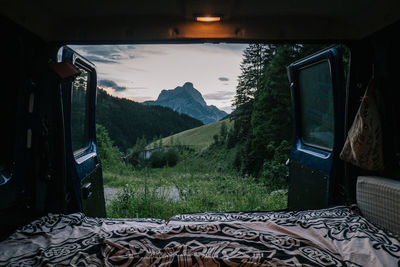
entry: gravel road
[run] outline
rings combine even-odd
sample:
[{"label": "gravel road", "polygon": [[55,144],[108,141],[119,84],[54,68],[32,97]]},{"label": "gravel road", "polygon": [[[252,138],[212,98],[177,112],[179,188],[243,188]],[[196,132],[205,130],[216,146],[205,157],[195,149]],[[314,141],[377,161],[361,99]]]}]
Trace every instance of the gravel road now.
[{"label": "gravel road", "polygon": [[[178,189],[175,187],[171,187],[165,188],[167,187],[161,187],[163,188],[158,188],[157,191],[160,194],[166,194],[166,190],[168,190],[167,195],[167,199],[169,199],[175,202],[179,200],[180,198]],[[104,186],[104,194],[106,203],[110,202],[111,200],[115,198],[118,193],[118,192],[122,191],[122,188],[114,188],[106,186]]]},{"label": "gravel road", "polygon": [[104,194],[106,203],[110,201],[115,197],[116,197],[117,193],[121,191],[123,189],[119,188],[114,188],[106,186],[104,186]]}]

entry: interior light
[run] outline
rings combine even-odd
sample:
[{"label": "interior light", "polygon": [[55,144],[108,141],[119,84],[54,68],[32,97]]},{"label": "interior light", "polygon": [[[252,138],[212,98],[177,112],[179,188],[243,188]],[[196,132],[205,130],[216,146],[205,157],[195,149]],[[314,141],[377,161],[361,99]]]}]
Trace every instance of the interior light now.
[{"label": "interior light", "polygon": [[216,22],[221,21],[221,17],[217,16],[207,16],[201,17],[197,16],[196,19],[196,21],[203,22]]}]

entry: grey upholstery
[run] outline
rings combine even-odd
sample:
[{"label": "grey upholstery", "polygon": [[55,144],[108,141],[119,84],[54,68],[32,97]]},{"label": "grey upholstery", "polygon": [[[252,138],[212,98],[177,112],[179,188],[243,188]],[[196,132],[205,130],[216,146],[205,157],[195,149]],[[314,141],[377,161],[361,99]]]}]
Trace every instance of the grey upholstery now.
[{"label": "grey upholstery", "polygon": [[400,181],[380,177],[362,176],[357,179],[357,204],[361,211],[364,217],[377,225],[382,227],[388,231],[400,237]]}]

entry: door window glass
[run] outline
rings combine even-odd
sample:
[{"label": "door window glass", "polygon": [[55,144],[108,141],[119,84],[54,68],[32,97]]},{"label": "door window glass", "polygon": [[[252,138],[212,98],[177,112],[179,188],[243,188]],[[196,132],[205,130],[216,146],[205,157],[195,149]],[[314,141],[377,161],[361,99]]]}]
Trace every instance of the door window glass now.
[{"label": "door window glass", "polygon": [[330,150],[332,150],[334,137],[334,115],[333,98],[332,79],[330,69],[329,61],[323,61],[300,70],[299,76],[299,80],[301,108],[301,120],[302,140],[304,144]]},{"label": "door window glass", "polygon": [[89,97],[88,93],[89,75],[87,71],[81,68],[81,73],[74,81],[72,85],[71,104],[71,127],[72,147],[74,152],[80,151],[88,146],[89,142],[89,120],[88,105]]}]

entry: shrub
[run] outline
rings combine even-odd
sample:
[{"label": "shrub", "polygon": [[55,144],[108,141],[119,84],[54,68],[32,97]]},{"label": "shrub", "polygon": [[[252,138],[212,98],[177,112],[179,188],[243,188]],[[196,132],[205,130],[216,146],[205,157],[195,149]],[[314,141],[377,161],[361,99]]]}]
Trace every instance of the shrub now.
[{"label": "shrub", "polygon": [[261,174],[261,180],[265,183],[277,189],[283,188],[286,186],[286,182],[285,177],[288,173],[288,169],[285,163],[289,155],[290,148],[290,144],[284,139],[278,146],[273,146],[274,154],[272,159],[264,162],[262,167]]},{"label": "shrub", "polygon": [[153,168],[160,168],[166,165],[165,157],[164,156],[164,152],[162,151],[156,151],[152,153],[149,160],[150,160],[151,166]]},{"label": "shrub", "polygon": [[96,135],[97,147],[100,157],[102,164],[103,169],[108,170],[114,169],[116,170],[121,169],[124,165],[121,159],[121,153],[118,148],[114,146],[113,142],[110,138],[107,129],[103,126],[96,123]]},{"label": "shrub", "polygon": [[164,153],[165,161],[166,161],[166,165],[170,167],[175,166],[178,162],[178,152],[174,149],[169,149]]},{"label": "shrub", "polygon": [[155,168],[161,168],[165,166],[171,167],[176,165],[178,162],[178,153],[175,149],[171,148],[167,150],[161,150],[153,152],[151,156],[150,157],[150,162],[152,167]]},{"label": "shrub", "polygon": [[144,137],[142,138],[138,138],[135,145],[129,152],[129,161],[133,167],[142,167],[145,165],[145,161],[142,155],[141,155],[145,149],[147,142],[145,138]]}]

